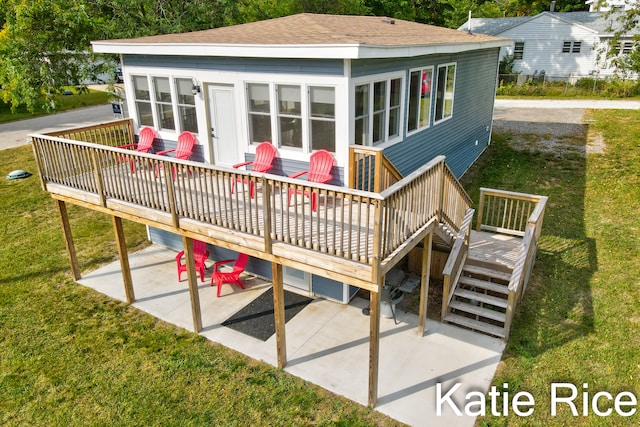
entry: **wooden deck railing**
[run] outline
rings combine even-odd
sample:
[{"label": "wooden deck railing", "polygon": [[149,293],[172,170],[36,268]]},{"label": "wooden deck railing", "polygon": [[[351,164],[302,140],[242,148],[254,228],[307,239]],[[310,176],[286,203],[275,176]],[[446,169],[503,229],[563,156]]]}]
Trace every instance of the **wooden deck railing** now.
[{"label": "wooden deck railing", "polygon": [[367,147],[354,145],[349,147],[349,163],[350,167],[349,182],[349,187],[351,188],[380,193],[381,192],[402,179],[402,175],[383,153],[382,149],[375,147]]},{"label": "wooden deck railing", "polygon": [[[333,256],[324,260],[335,263],[335,257],[342,259],[341,272],[336,278],[354,277],[364,283],[378,283],[372,275],[385,273],[407,253],[415,239],[424,237],[423,232],[442,214],[455,219],[458,203],[443,204],[442,189],[446,187],[446,167],[442,155],[380,193],[313,183],[281,176],[248,172],[121,149],[116,147],[133,141],[130,120],[122,120],[100,126],[57,133],[66,136],[32,135],[33,147],[44,189],[68,200],[75,200],[87,207],[99,207],[118,212],[129,218],[178,232],[183,230],[195,235],[208,236],[229,247],[243,246],[255,252],[291,259],[295,266],[322,265],[323,254]],[[241,191],[250,181],[259,190],[252,199],[249,191]],[[312,210],[308,197],[318,197],[317,211]],[[85,137],[100,143],[83,142],[78,140]]]},{"label": "wooden deck railing", "polygon": [[541,199],[541,196],[497,190],[493,189],[481,188],[476,230],[479,231],[489,231],[519,236],[524,236],[529,218]]},{"label": "wooden deck railing", "polygon": [[[505,332],[505,336],[508,336],[515,311],[516,306],[521,299],[526,289],[534,265],[547,201],[547,197],[543,196],[530,196],[529,197],[538,198],[537,202],[533,211],[526,223],[524,236],[521,248],[517,258],[509,285],[508,305],[506,311]],[[521,197],[526,195],[518,195]]]},{"label": "wooden deck railing", "polygon": [[45,135],[48,135],[71,140],[94,143],[102,145],[113,146],[117,146],[129,144],[135,142],[135,137],[133,123],[132,119],[126,119],[116,120],[92,126],[88,126],[65,130],[50,132]]},{"label": "wooden deck railing", "polygon": [[446,316],[456,286],[462,272],[463,267],[467,258],[469,245],[469,240],[475,209],[468,209],[466,214],[461,224],[449,256],[443,270],[443,289],[442,312],[442,319]]}]

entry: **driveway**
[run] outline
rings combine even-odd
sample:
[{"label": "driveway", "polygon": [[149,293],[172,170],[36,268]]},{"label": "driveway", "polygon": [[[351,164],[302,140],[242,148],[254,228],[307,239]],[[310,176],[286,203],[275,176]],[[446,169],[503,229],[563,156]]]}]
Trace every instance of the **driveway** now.
[{"label": "driveway", "polygon": [[88,126],[116,119],[115,118],[110,104],[100,105],[101,106],[83,108],[55,114],[29,119],[0,124],[0,150],[26,145],[28,142],[28,134],[50,132],[55,130],[68,129],[83,126]]}]

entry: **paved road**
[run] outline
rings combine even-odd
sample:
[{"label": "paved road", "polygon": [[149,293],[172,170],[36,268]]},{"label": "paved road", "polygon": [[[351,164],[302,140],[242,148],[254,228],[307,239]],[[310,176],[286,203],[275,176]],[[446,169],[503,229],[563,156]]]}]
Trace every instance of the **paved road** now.
[{"label": "paved road", "polygon": [[100,106],[83,108],[51,115],[0,124],[0,150],[16,147],[27,144],[28,140],[28,134],[33,133],[41,133],[83,126],[87,126],[115,119],[110,104]]},{"label": "paved road", "polygon": [[[21,120],[0,125],[0,150],[11,148],[24,145],[28,142],[28,133],[41,133],[61,129],[67,129],[82,126],[87,126],[114,119],[110,104],[85,108],[32,119]],[[577,100],[514,100],[498,99],[495,104],[496,116],[500,116],[500,113],[510,109],[530,108],[541,109],[583,109],[588,108],[623,109],[640,109],[640,101]]]}]

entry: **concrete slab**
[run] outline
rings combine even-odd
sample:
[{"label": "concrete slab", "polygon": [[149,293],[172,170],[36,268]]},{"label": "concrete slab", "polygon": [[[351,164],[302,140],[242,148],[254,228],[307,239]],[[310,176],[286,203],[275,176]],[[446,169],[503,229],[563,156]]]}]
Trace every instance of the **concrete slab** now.
[{"label": "concrete slab", "polygon": [[[505,344],[500,340],[429,320],[425,336],[417,336],[418,317],[410,313],[397,312],[398,325],[391,319],[381,318],[381,329],[378,403],[375,409],[395,419],[413,426],[439,425],[456,426],[473,426],[476,417],[457,416],[448,405],[444,405],[439,416],[436,406],[436,386],[440,383],[444,392],[456,383],[462,384],[456,396],[461,396],[470,391],[488,391]],[[369,318],[361,313],[369,302],[358,298],[346,305],[320,299],[314,300],[286,324],[287,357],[288,361],[285,371],[359,403],[367,405],[369,345]],[[193,331],[192,314],[186,276],[178,283],[174,258],[175,251],[154,245],[129,256],[136,299],[134,306],[162,320]],[[203,326],[200,335],[276,367],[277,361],[275,335],[264,342],[222,326],[222,322],[269,288],[272,284],[247,275],[244,290],[225,284],[221,298],[216,298],[216,288],[201,282],[199,288]],[[126,301],[119,263],[115,262],[85,276],[78,282],[120,301]]]}]

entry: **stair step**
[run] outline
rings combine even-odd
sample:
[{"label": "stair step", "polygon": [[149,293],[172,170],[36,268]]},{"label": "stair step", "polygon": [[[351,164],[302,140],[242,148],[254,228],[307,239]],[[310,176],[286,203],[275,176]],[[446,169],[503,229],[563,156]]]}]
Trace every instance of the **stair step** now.
[{"label": "stair step", "polygon": [[488,324],[477,320],[454,314],[449,314],[443,319],[448,322],[460,325],[474,330],[479,331],[495,336],[502,338],[505,338],[504,328]]},{"label": "stair step", "polygon": [[454,295],[472,300],[474,300],[499,307],[506,308],[508,304],[507,300],[467,290],[457,288],[454,293]]},{"label": "stair step", "polygon": [[464,284],[475,287],[488,290],[506,295],[509,293],[508,286],[504,285],[473,278],[464,276],[460,276],[459,283]]},{"label": "stair step", "polygon": [[463,271],[473,274],[480,275],[485,275],[483,276],[494,278],[508,282],[511,280],[511,274],[506,272],[484,267],[475,265],[467,264],[463,266]]},{"label": "stair step", "polygon": [[497,311],[482,307],[477,306],[459,301],[452,301],[449,305],[450,308],[469,313],[504,323],[506,319],[506,313]]}]

